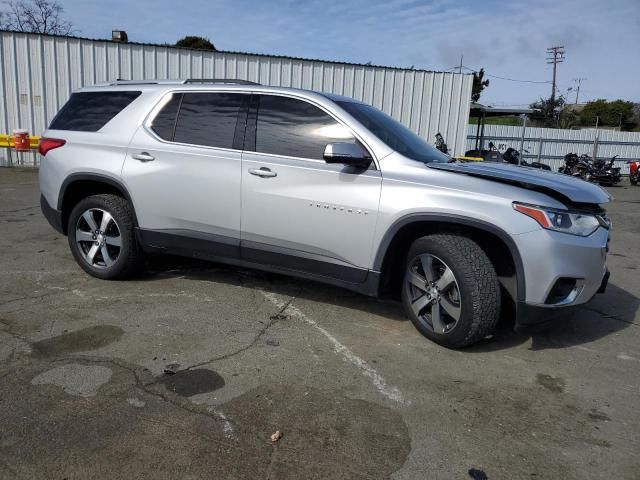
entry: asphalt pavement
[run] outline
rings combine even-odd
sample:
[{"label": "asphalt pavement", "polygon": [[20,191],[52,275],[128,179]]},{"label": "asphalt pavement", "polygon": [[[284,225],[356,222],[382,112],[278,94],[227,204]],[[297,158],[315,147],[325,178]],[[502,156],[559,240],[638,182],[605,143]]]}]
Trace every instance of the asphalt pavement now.
[{"label": "asphalt pavement", "polygon": [[105,282],[88,276],[74,263],[65,238],[52,229],[40,213],[36,171],[0,168],[0,478],[69,479],[109,478],[162,479],[194,478],[351,479],[640,479],[640,312],[640,187],[621,186],[608,189],[617,198],[608,208],[613,221],[609,288],[573,317],[561,320],[550,331],[532,336],[514,334],[508,321],[500,325],[495,335],[470,348],[455,351],[439,347],[419,335],[394,301],[378,301],[336,288],[265,273],[176,258],[152,259],[149,274],[134,281]]}]

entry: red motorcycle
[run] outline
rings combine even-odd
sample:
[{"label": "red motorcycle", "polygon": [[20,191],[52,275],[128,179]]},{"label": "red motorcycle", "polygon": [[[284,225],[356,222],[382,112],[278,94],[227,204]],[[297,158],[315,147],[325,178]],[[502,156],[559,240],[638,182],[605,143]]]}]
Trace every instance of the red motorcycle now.
[{"label": "red motorcycle", "polygon": [[640,160],[636,160],[632,161],[627,162],[630,166],[630,171],[629,178],[632,185],[637,185],[638,183],[639,172],[640,166]]}]

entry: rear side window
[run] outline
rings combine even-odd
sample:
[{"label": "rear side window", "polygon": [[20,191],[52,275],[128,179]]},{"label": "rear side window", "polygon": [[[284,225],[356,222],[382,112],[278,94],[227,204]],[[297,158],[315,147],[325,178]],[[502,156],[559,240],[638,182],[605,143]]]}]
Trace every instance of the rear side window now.
[{"label": "rear side window", "polygon": [[261,95],[259,105],[256,129],[256,141],[255,148],[257,152],[312,159],[322,160],[326,145],[334,142],[352,143],[356,142],[349,129],[339,123],[332,117],[317,107],[307,102],[292,98],[268,95]]},{"label": "rear side window", "polygon": [[174,93],[169,100],[160,111],[153,120],[151,124],[151,129],[161,138],[169,141],[173,141],[174,132],[176,127],[176,121],[179,108],[183,93]]},{"label": "rear side window", "polygon": [[109,91],[107,92],[81,92],[72,94],[69,100],[58,113],[50,124],[49,129],[94,132],[98,131],[140,95],[141,91]]},{"label": "rear side window", "polygon": [[248,95],[229,93],[184,93],[179,109],[173,141],[182,143],[225,148],[233,148],[237,121],[240,114],[245,114],[245,108]]}]

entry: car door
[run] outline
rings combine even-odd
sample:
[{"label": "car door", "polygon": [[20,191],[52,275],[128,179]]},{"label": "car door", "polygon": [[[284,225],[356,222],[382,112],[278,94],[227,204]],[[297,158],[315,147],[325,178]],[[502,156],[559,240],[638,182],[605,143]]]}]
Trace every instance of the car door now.
[{"label": "car door", "polygon": [[280,95],[261,94],[253,96],[247,129],[247,138],[242,159],[242,228],[241,254],[244,259],[335,278],[352,283],[359,283],[365,280],[371,259],[372,240],[377,216],[381,184],[380,171],[373,166],[365,170],[339,164],[328,164],[322,159],[326,144],[337,142],[357,142],[352,131],[321,107],[303,99]]},{"label": "car door", "polygon": [[241,181],[241,150],[249,95],[230,92],[191,92],[170,92],[155,109],[146,125],[139,128],[129,146],[123,170],[123,179],[131,195],[144,241],[156,246],[194,250],[208,250],[221,256],[239,256]]}]

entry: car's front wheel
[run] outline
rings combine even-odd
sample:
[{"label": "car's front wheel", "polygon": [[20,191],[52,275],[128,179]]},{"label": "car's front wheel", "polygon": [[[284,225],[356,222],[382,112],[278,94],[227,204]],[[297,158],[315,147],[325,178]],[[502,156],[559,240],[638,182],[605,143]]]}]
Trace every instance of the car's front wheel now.
[{"label": "car's front wheel", "polygon": [[423,335],[441,345],[452,348],[464,347],[474,343],[492,333],[498,320],[500,309],[500,289],[495,269],[484,251],[472,240],[464,236],[452,234],[434,234],[417,239],[410,248],[405,267],[402,292],[402,302],[407,314],[414,325]]},{"label": "car's front wheel", "polygon": [[71,250],[78,264],[90,275],[103,279],[123,279],[136,274],[141,270],[143,262],[142,255],[135,237],[133,216],[128,202],[119,196],[107,194],[88,196],[80,201],[73,209],[69,217],[68,226],[68,239]]}]

